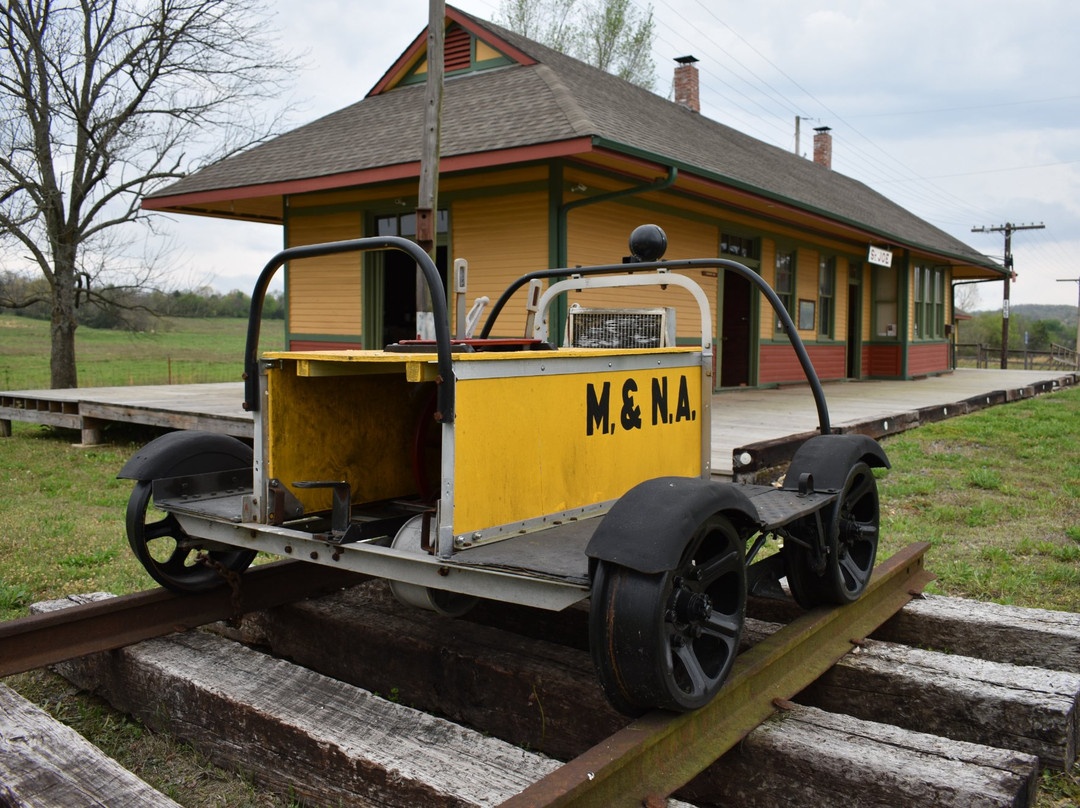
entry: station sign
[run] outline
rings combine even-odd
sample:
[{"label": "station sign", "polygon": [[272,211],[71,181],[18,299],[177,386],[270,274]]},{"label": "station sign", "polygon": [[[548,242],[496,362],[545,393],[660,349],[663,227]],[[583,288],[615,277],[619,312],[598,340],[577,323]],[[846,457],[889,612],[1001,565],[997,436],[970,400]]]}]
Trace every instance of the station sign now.
[{"label": "station sign", "polygon": [[877,247],[870,245],[868,252],[868,262],[872,264],[879,265],[885,267],[891,267],[893,255],[891,249],[885,248]]}]

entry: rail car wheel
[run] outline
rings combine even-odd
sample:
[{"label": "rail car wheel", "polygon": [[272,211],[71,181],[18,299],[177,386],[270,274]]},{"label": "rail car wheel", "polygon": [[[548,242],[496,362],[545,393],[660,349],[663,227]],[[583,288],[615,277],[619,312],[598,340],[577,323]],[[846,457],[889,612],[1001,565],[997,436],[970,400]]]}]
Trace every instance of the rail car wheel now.
[{"label": "rail car wheel", "polygon": [[[153,480],[138,479],[128,502],[126,513],[126,530],[129,543],[136,556],[154,580],[170,590],[181,592],[204,591],[225,583],[223,572],[243,572],[251,563],[257,553],[246,550],[211,550],[206,553],[207,563],[198,559],[200,541],[193,539],[184,531],[175,515],[157,510],[153,504]],[[182,474],[208,473],[236,468],[236,460],[213,453],[196,453],[180,459],[173,468],[182,468]]]},{"label": "rail car wheel", "polygon": [[[477,597],[469,595],[391,580],[390,587],[393,594],[400,603],[453,617],[461,616],[470,610],[478,601]],[[392,543],[392,549],[418,553],[426,552],[422,546],[423,516],[415,516],[407,521],[397,533]]]},{"label": "rail car wheel", "polygon": [[[794,542],[785,542],[783,550],[788,581],[793,597],[804,609],[823,604],[842,605],[853,602],[861,596],[869,582],[874,566],[879,537],[880,512],[876,481],[872,469],[864,462],[859,461],[851,467],[838,498],[822,523],[824,530],[825,558],[815,566],[813,552]],[[813,535],[817,527],[802,533]]]},{"label": "rail car wheel", "polygon": [[611,704],[626,715],[637,715],[656,707],[684,712],[703,706],[715,696],[729,672],[736,656],[745,616],[746,584],[744,541],[727,517],[714,513],[689,535],[678,568],[650,575],[607,561],[598,562],[593,584],[590,617],[590,645],[600,684]]}]

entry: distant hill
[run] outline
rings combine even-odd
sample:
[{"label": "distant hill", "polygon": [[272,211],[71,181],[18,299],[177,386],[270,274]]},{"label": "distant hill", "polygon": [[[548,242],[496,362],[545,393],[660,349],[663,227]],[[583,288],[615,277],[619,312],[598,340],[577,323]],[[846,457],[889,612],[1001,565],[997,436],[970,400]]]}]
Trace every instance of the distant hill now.
[{"label": "distant hill", "polygon": [[[1015,316],[1021,316],[1032,321],[1047,320],[1059,321],[1075,329],[1077,322],[1077,305],[1025,304],[1017,304],[1010,307],[1011,314]],[[972,314],[993,313],[999,312],[1000,308],[971,312]]]}]

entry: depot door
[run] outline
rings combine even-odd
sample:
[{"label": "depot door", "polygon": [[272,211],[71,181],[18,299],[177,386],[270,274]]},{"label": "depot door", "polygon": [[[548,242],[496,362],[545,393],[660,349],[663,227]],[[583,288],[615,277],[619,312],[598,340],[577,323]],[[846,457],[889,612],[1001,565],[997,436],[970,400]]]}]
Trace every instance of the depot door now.
[{"label": "depot door", "polygon": [[722,292],[719,359],[719,387],[747,386],[750,382],[752,338],[751,295],[751,282],[735,272],[727,272],[722,275]]}]

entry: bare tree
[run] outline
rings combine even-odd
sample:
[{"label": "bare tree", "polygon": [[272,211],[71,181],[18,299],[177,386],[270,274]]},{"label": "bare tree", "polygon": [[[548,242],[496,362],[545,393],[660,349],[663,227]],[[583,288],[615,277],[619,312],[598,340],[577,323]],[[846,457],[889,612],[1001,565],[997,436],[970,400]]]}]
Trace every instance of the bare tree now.
[{"label": "bare tree", "polygon": [[129,257],[130,266],[123,267],[124,248],[139,239],[132,225],[148,216],[140,207],[141,197],[192,169],[257,143],[274,133],[274,121],[256,111],[260,100],[277,97],[294,67],[292,58],[278,54],[258,0],[7,0],[0,11],[0,243],[9,257],[17,253],[27,266],[36,266],[48,282],[51,311],[51,383],[54,388],[78,386],[74,353],[79,298],[128,292],[149,282],[147,261]]},{"label": "bare tree", "polygon": [[512,30],[650,90],[655,87],[655,66],[651,54],[655,33],[652,5],[642,14],[630,0],[502,0],[498,20]]}]

